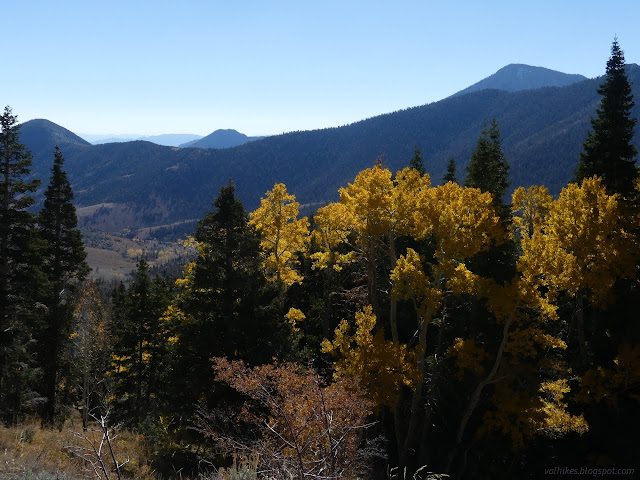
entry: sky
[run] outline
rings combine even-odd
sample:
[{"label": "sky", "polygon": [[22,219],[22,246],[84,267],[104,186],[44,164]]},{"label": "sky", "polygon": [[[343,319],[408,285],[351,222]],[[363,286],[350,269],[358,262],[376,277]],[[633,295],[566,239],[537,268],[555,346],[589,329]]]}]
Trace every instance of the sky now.
[{"label": "sky", "polygon": [[20,122],[43,117],[79,134],[125,134],[148,135],[183,133],[206,135],[218,129],[232,128],[248,135],[269,135],[292,131],[341,126],[373,116],[440,100],[481,80],[510,63],[522,63],[592,77],[603,75],[613,39],[616,34],[628,63],[640,63],[640,1],[543,0],[471,1],[227,0],[111,0],[107,1],[65,0],[0,0],[3,42],[0,75],[0,103],[10,106]]}]

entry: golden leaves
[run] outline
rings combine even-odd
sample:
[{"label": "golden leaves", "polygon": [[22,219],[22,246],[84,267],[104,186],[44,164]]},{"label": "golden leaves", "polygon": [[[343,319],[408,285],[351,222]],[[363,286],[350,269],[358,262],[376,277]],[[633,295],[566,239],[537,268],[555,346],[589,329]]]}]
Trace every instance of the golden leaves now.
[{"label": "golden leaves", "polygon": [[250,214],[250,224],[254,225],[261,234],[261,247],[265,255],[264,263],[268,279],[281,282],[287,287],[302,281],[302,277],[295,269],[299,262],[296,256],[297,252],[305,252],[309,234],[308,230],[309,224],[306,217],[297,220],[299,209],[299,203],[295,201],[295,196],[288,193],[284,184],[276,183],[271,191],[267,191],[266,198],[261,199],[261,206]]},{"label": "golden leaves", "polygon": [[377,405],[396,406],[399,389],[404,386],[415,388],[417,382],[423,381],[417,365],[417,357],[420,353],[420,348],[410,349],[406,345],[385,339],[384,332],[380,330],[374,334],[376,319],[371,306],[367,306],[355,314],[356,330],[354,334],[349,334],[350,327],[347,321],[343,320],[335,331],[333,342],[325,339],[322,344],[322,352],[339,356],[334,365],[334,378],[357,378],[360,386],[368,391],[370,396]]},{"label": "golden leaves", "polygon": [[491,194],[482,192],[478,189],[462,187],[455,183],[450,182],[444,185],[427,190],[418,203],[416,224],[424,226],[421,235],[432,234],[436,239],[439,245],[435,256],[440,260],[469,258],[480,252],[488,249],[491,245],[500,243],[504,234],[499,217],[494,208]]},{"label": "golden leaves", "polygon": [[391,273],[391,279],[393,283],[393,288],[391,293],[392,297],[402,300],[411,300],[415,301],[419,315],[430,322],[432,316],[429,312],[436,312],[441,306],[443,293],[440,289],[431,287],[429,278],[425,274],[421,263],[424,259],[420,257],[416,251],[408,247],[406,255],[402,255],[398,260],[395,268]]},{"label": "golden leaves", "polygon": [[585,403],[599,403],[604,400],[615,405],[620,395],[626,393],[637,402],[640,403],[640,345],[633,346],[625,341],[619,348],[618,353],[615,359],[613,368],[609,369],[598,366],[587,371],[580,381],[581,389],[576,399]]},{"label": "golden leaves", "polygon": [[301,322],[306,318],[305,314],[300,310],[292,307],[285,315],[285,319],[289,322],[292,327],[293,331],[298,331],[299,329],[297,325]]},{"label": "golden leaves", "polygon": [[523,253],[518,264],[520,270],[530,281],[554,290],[564,290],[573,295],[580,289],[589,291],[591,301],[597,304],[605,301],[616,279],[630,273],[637,253],[637,241],[624,227],[624,218],[616,195],[608,195],[600,179],[593,177],[584,180],[581,185],[571,184],[563,189],[558,199],[550,204],[544,222],[539,222],[532,235],[522,239]]},{"label": "golden leaves", "polygon": [[513,222],[518,228],[522,236],[531,237],[535,231],[540,229],[549,211],[550,206],[553,200],[546,187],[534,185],[526,189],[522,187],[517,188],[512,195],[512,204]]},{"label": "golden leaves", "polygon": [[466,369],[473,372],[477,375],[482,375],[486,370],[482,364],[490,355],[482,348],[477,345],[474,339],[465,339],[457,337],[447,351],[447,356],[455,359],[458,370],[456,376],[462,381]]},{"label": "golden leaves", "polygon": [[341,245],[347,243],[354,221],[354,217],[351,211],[342,203],[332,203],[319,209],[314,218],[316,227],[312,233],[312,238],[321,250],[311,255],[313,269],[322,269],[330,267],[337,271],[341,270],[343,265],[355,261],[355,255],[353,251],[344,253],[340,253],[338,249]]}]

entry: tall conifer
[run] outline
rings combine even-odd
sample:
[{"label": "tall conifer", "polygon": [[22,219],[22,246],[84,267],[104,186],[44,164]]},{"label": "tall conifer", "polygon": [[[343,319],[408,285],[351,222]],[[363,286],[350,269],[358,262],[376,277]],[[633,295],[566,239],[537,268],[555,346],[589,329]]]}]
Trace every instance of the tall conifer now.
[{"label": "tall conifer", "polygon": [[31,172],[32,157],[29,151],[19,141],[19,125],[10,108],[6,107],[0,118],[0,399],[0,420],[15,422],[21,414],[34,409],[39,399],[31,388],[35,372],[31,356],[31,334],[33,330],[34,320],[38,313],[37,304],[39,281],[37,237],[35,227],[35,216],[26,209],[35,203],[32,194],[40,183],[36,180],[27,180]]},{"label": "tall conifer", "polygon": [[43,241],[43,271],[46,277],[46,290],[43,301],[48,310],[39,333],[39,344],[40,360],[44,373],[42,393],[47,399],[43,412],[43,420],[48,423],[52,423],[56,411],[59,406],[59,384],[68,366],[64,364],[63,355],[74,327],[74,295],[79,285],[90,269],[85,260],[86,256],[81,233],[77,226],[77,219],[71,185],[63,168],[64,157],[56,145],[50,182],[45,192],[44,206],[39,215],[38,220],[40,236]]},{"label": "tall conifer", "polygon": [[597,117],[591,119],[593,131],[589,133],[583,147],[584,151],[581,155],[575,173],[575,180],[580,182],[585,178],[597,175],[603,178],[603,182],[609,194],[617,193],[628,199],[636,197],[635,184],[638,177],[636,162],[637,148],[631,143],[634,133],[634,129],[637,119],[630,117],[634,102],[630,84],[625,71],[626,66],[623,52],[616,38],[612,45],[610,58],[607,63],[605,80],[597,91],[602,97],[600,106],[597,110]]},{"label": "tall conifer", "polygon": [[494,118],[490,124],[483,129],[477,143],[476,148],[471,156],[470,162],[467,167],[467,176],[464,186],[478,188],[484,192],[489,192],[493,194],[495,202],[500,206],[510,183],[509,178],[509,165],[505,158],[502,149],[502,142],[498,123]]},{"label": "tall conifer", "polygon": [[111,376],[114,381],[115,404],[114,418],[125,422],[132,427],[141,427],[145,420],[157,414],[160,402],[164,398],[162,379],[167,369],[168,342],[166,330],[163,325],[161,318],[169,302],[168,288],[163,279],[157,275],[152,281],[149,274],[149,264],[142,258],[137,265],[133,281],[124,294],[123,288],[114,290],[113,305],[115,309],[115,342],[113,351]]},{"label": "tall conifer", "polygon": [[414,148],[414,155],[410,162],[410,167],[418,171],[422,175],[426,174],[426,168],[425,168],[421,150],[416,145]]},{"label": "tall conifer", "polygon": [[447,171],[443,178],[443,182],[445,183],[450,182],[457,183],[456,172],[456,166],[455,159],[453,156],[449,159],[447,167]]}]

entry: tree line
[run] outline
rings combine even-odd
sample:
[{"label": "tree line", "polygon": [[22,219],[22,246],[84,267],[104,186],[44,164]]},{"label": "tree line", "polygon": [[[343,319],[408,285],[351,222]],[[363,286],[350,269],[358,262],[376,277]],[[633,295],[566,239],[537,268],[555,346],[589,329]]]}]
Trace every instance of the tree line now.
[{"label": "tree line", "polygon": [[223,187],[188,241],[194,256],[176,281],[150,276],[148,263],[141,259],[130,285],[119,284],[105,300],[94,282],[83,282],[87,269],[61,153],[57,150],[43,210],[37,216],[28,212],[36,181],[28,181],[29,155],[19,142],[15,117],[8,108],[2,118],[3,189],[0,288],[0,415],[9,423],[36,412],[48,426],[62,420],[72,406],[84,413],[108,407],[114,420],[146,434],[158,452],[158,471],[193,467],[203,455],[220,467],[234,454],[253,454],[263,475],[279,478],[350,478],[371,467],[376,477],[389,465],[408,475],[441,472],[460,478],[508,478],[534,476],[555,465],[634,466],[640,395],[639,265],[639,176],[631,141],[636,120],[629,117],[633,103],[622,50],[614,40],[598,109],[572,182],[554,199],[543,186],[519,187],[508,202],[509,165],[502,151],[499,125],[492,120],[481,133],[461,184],[457,183],[455,160],[450,159],[444,184],[434,188],[418,147],[406,168],[392,173],[381,159],[340,190],[340,201],[321,207],[310,217],[300,217],[297,199],[280,183],[267,192],[256,211],[246,212],[231,182]]}]

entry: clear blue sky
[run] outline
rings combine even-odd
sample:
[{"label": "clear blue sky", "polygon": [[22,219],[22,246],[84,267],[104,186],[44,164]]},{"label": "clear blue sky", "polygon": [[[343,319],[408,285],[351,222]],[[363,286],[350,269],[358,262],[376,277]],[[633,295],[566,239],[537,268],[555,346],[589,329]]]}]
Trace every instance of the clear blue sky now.
[{"label": "clear blue sky", "polygon": [[0,79],[1,105],[10,105],[21,121],[44,117],[77,133],[114,134],[209,133],[220,128],[233,128],[252,136],[343,125],[376,115],[440,100],[486,77],[509,63],[524,63],[592,77],[603,75],[613,36],[617,35],[628,63],[640,63],[640,0],[468,1],[370,1],[329,0],[255,1],[71,0],[0,0],[3,45]]}]

